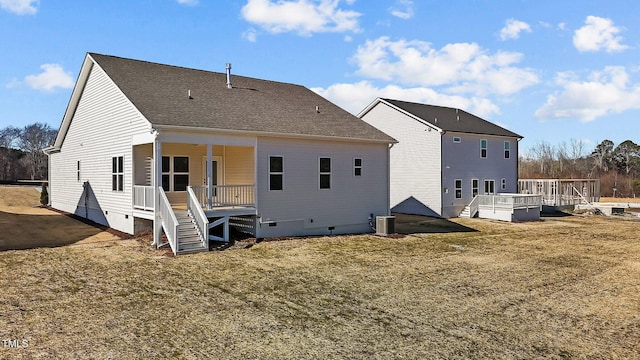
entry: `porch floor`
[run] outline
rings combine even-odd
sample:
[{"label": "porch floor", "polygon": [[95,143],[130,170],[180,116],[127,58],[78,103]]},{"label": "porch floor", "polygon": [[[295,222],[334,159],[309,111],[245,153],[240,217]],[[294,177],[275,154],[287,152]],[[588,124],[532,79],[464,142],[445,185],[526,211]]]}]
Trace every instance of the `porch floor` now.
[{"label": "porch floor", "polygon": [[[215,207],[209,210],[203,209],[205,215],[209,218],[216,217],[229,216],[233,216],[256,215],[258,210],[254,207],[248,206],[227,206],[225,207]],[[174,211],[187,211],[187,203],[176,203],[171,205]]]}]

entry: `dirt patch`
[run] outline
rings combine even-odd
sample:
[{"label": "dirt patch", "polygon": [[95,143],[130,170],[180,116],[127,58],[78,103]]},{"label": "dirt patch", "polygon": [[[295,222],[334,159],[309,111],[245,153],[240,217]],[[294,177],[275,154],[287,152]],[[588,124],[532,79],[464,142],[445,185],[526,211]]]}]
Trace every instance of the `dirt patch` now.
[{"label": "dirt patch", "polygon": [[100,243],[107,241],[119,240],[121,238],[102,226],[102,228],[80,221],[72,216],[40,207],[39,202],[40,194],[35,187],[11,186],[0,186],[0,238],[0,250],[12,250],[61,246],[73,244]]}]

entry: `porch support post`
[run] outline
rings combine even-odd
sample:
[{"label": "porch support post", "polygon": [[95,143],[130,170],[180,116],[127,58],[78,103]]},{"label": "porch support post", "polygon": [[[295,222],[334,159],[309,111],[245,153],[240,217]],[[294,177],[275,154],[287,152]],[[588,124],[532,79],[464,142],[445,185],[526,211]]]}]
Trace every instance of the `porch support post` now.
[{"label": "porch support post", "polygon": [[159,187],[162,186],[162,155],[161,142],[156,138],[153,144],[154,145],[153,152],[153,169],[152,184],[154,188],[154,214],[153,237],[153,241],[152,246],[158,247],[161,245],[162,229],[161,217],[159,209],[160,197]]},{"label": "porch support post", "polygon": [[206,165],[207,177],[207,209],[210,210],[212,209],[213,181],[212,180],[213,173],[212,164],[212,145],[207,143],[207,161]]}]

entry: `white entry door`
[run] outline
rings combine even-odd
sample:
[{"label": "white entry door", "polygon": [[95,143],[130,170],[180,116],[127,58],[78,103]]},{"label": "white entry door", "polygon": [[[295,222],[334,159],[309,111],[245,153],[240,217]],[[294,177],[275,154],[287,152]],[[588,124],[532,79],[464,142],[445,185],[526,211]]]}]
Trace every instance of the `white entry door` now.
[{"label": "white entry door", "polygon": [[493,179],[489,180],[484,180],[484,194],[487,195],[495,194],[495,180],[491,180]]}]

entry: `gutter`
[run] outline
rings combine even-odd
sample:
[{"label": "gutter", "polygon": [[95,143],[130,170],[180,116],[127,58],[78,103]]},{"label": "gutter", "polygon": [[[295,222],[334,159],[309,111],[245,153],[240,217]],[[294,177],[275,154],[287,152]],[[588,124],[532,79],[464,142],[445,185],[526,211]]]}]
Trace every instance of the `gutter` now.
[{"label": "gutter", "polygon": [[353,137],[347,137],[323,135],[300,134],[290,133],[281,133],[257,131],[245,130],[237,130],[213,128],[186,126],[152,124],[154,128],[159,129],[187,132],[211,132],[243,136],[258,136],[284,138],[312,139],[319,140],[327,140],[353,142],[364,142],[389,144],[398,143],[398,141],[391,138],[386,140],[382,139],[372,139]]}]

